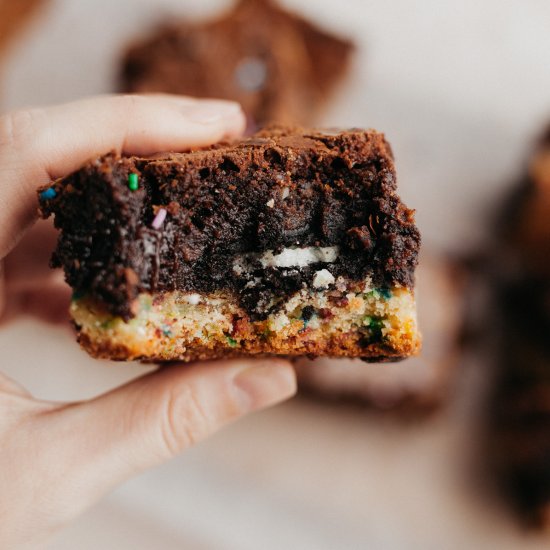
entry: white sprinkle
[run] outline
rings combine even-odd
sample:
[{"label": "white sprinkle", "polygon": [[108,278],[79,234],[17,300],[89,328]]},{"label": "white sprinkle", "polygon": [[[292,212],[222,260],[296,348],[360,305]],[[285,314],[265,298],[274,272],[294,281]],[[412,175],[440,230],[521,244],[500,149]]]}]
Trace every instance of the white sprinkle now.
[{"label": "white sprinkle", "polygon": [[233,272],[238,276],[245,272],[246,270],[242,262],[243,262],[244,258],[240,257],[237,257],[233,265]]},{"label": "white sprinkle", "polygon": [[284,313],[280,313],[275,316],[271,316],[269,319],[269,326],[272,331],[278,332],[282,330],[286,326],[290,323],[289,319]]},{"label": "white sprinkle", "polygon": [[372,286],[372,279],[369,275],[365,280],[364,283],[363,293],[367,293],[371,291],[373,287]]},{"label": "white sprinkle", "polygon": [[267,207],[272,208],[273,208],[275,203],[274,199],[270,199],[266,204]]},{"label": "white sprinkle", "polygon": [[151,225],[154,229],[160,229],[165,220],[167,213],[166,209],[162,208],[160,209],[159,209]]},{"label": "white sprinkle", "polygon": [[347,286],[345,279],[341,276],[339,276],[336,280],[336,286],[337,290],[342,291],[346,290]]},{"label": "white sprinkle", "polygon": [[316,272],[314,277],[312,283],[315,288],[327,288],[330,284],[334,283],[335,279],[333,275],[326,269],[323,269]]},{"label": "white sprinkle", "polygon": [[184,297],[185,301],[191,305],[195,305],[199,304],[201,300],[201,296],[198,294],[194,293],[186,296]]},{"label": "white sprinkle", "polygon": [[290,192],[289,188],[288,187],[284,187],[282,190],[282,198],[283,200],[287,198],[289,196]]}]

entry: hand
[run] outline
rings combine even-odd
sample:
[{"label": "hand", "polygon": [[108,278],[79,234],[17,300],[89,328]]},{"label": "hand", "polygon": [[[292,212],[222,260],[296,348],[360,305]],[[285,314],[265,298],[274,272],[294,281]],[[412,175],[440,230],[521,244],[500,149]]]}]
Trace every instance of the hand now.
[{"label": "hand", "polygon": [[[138,472],[167,460],[214,432],[229,421],[287,398],[295,392],[294,372],[286,361],[265,359],[224,361],[166,367],[89,401],[66,404],[39,401],[14,382],[0,374],[0,548],[34,547],[75,517],[117,484]],[[51,303],[45,307],[39,288],[56,288],[63,307],[64,286],[45,270],[45,244],[51,237],[50,228],[46,225],[15,248],[35,220],[37,207],[36,188],[79,167],[87,159],[113,149],[141,155],[164,150],[183,150],[193,146],[203,146],[240,133],[245,125],[240,108],[232,102],[194,100],[173,96],[109,96],[80,101],[62,106],[18,112],[0,118],[0,259],[7,257],[4,293],[0,286],[0,309],[12,316],[26,307],[41,305],[43,314],[51,314]]]}]

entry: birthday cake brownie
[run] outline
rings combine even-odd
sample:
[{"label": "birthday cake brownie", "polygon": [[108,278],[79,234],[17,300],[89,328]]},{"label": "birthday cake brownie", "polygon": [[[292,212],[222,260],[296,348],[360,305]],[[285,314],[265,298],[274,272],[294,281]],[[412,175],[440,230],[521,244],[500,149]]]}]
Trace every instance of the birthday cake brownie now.
[{"label": "birthday cake brownie", "polygon": [[94,356],[122,360],[189,360],[255,354],[361,357],[370,361],[395,360],[415,354],[420,346],[414,295],[414,276],[420,240],[413,213],[397,196],[396,175],[391,150],[383,135],[373,130],[317,131],[273,127],[242,141],[215,145],[209,149],[144,158],[107,155],[90,162],[73,174],[39,191],[42,217],[53,215],[60,233],[52,264],[64,268],[67,281],[74,289],[71,311],[81,345]]},{"label": "birthday cake brownie", "polygon": [[281,7],[273,0],[240,0],[232,11],[218,18],[198,23],[183,20],[169,23],[154,31],[152,35],[131,46],[125,54],[120,75],[120,89],[124,92],[160,92],[230,99],[240,102],[249,119],[249,127],[262,126],[268,123],[312,124],[347,72],[354,48],[350,41],[333,35]]}]

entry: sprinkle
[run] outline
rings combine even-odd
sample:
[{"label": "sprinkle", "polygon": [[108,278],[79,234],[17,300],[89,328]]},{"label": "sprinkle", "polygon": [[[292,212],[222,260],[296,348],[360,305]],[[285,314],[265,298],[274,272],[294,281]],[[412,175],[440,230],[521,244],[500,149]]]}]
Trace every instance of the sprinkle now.
[{"label": "sprinkle", "polygon": [[139,187],[139,185],[138,174],[134,173],[130,173],[128,176],[128,186],[131,191],[137,191]]},{"label": "sprinkle", "polygon": [[151,226],[155,229],[160,229],[165,220],[167,213],[166,209],[162,208],[160,209],[159,209],[155,217],[152,222]]},{"label": "sprinkle", "polygon": [[386,288],[382,288],[378,289],[379,294],[385,299],[387,300],[391,298],[392,294],[391,290],[390,290]]},{"label": "sprinkle", "polygon": [[289,188],[288,187],[284,187],[282,190],[282,198],[283,200],[287,198],[289,196],[290,192]]},{"label": "sprinkle", "polygon": [[226,336],[227,341],[230,347],[235,347],[237,345],[237,341],[229,336]]},{"label": "sprinkle", "polygon": [[199,304],[201,300],[201,296],[198,294],[194,293],[186,296],[184,297],[185,301],[191,305],[195,305]]},{"label": "sprinkle", "polygon": [[269,200],[266,204],[267,207],[272,208],[273,208],[275,203],[273,198]]},{"label": "sprinkle", "polygon": [[313,287],[318,288],[327,288],[331,284],[335,282],[335,278],[329,271],[325,269],[321,269],[315,273],[312,283]]},{"label": "sprinkle", "polygon": [[52,199],[56,197],[57,193],[53,186],[41,192],[39,196],[42,201],[48,200]]}]

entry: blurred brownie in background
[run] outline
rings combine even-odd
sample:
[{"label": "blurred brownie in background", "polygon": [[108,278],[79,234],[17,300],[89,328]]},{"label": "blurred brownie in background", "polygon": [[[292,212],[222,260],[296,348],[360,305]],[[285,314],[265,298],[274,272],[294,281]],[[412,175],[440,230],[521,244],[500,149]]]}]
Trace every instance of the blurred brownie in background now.
[{"label": "blurred brownie in background", "polygon": [[492,266],[490,281],[495,296],[491,324],[496,327],[497,364],[488,404],[487,465],[505,496],[528,524],[538,526],[550,526],[550,130],[538,143],[525,175],[502,215],[498,258]]},{"label": "blurred brownie in background", "polygon": [[398,363],[391,363],[367,365],[360,360],[333,360],[329,359],[301,360],[296,365],[300,390],[305,394],[327,400],[364,404],[379,409],[395,409],[420,412],[427,412],[439,406],[446,398],[459,357],[459,345],[464,309],[462,290],[464,285],[465,274],[459,266],[443,257],[422,253],[416,275],[416,289],[419,323],[423,337],[423,348],[421,354]]},{"label": "blurred brownie in background", "polygon": [[47,3],[47,0],[0,0],[0,61],[7,47],[16,37],[25,25],[43,4]]},{"label": "blurred brownie in background", "polygon": [[304,19],[279,7],[274,0],[241,0],[232,11],[219,18],[196,24],[186,21],[165,24],[151,35],[130,47],[124,58],[120,78],[120,89],[125,92],[161,92],[236,100],[241,103],[249,118],[251,129],[271,122],[310,125],[316,122],[320,111],[347,72],[354,48],[351,42],[320,29]]}]

